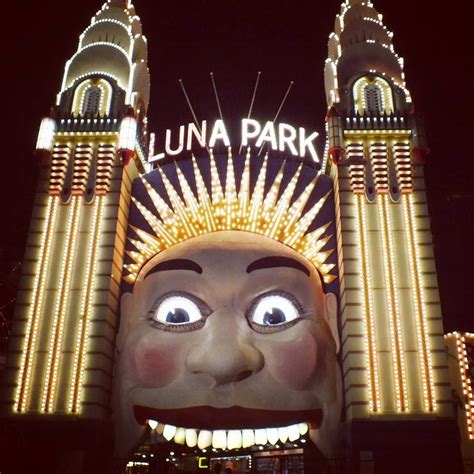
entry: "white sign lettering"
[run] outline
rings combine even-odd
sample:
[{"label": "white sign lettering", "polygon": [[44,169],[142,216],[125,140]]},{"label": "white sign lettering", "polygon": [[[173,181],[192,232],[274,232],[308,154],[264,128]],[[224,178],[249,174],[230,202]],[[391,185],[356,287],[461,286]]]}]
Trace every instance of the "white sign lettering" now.
[{"label": "white sign lettering", "polygon": [[[263,126],[255,119],[243,119],[241,123],[241,143],[244,148],[254,146],[259,149],[266,145],[274,151],[287,152],[294,156],[304,157],[309,156],[316,162],[320,162],[314,143],[319,135],[316,131],[308,135],[305,129],[301,127],[297,129],[291,125],[283,123],[277,124],[268,120]],[[180,126],[178,136],[173,136],[172,131],[168,129],[165,134],[165,152],[157,153],[151,152],[154,147],[151,146],[149,162],[156,162],[168,156],[175,156],[181,154],[184,150],[191,151],[194,145],[203,148],[212,148],[221,142],[225,147],[230,147],[230,139],[225,124],[222,120],[216,120],[211,129],[205,120],[199,125],[192,123]]]}]

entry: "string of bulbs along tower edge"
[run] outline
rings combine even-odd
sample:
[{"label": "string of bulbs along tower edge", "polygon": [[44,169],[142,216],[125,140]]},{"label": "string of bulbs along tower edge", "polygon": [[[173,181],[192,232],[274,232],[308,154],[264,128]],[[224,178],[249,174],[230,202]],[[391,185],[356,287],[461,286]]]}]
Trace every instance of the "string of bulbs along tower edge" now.
[{"label": "string of bulbs along tower edge", "polygon": [[[6,472],[28,472],[33,467],[61,472],[108,472],[207,472],[223,468],[238,472],[410,472],[468,472],[474,464],[474,355],[470,313],[466,309],[471,290],[472,162],[460,144],[470,121],[453,96],[453,78],[444,79],[444,71],[472,68],[463,50],[463,18],[458,18],[456,50],[445,44],[434,27],[440,13],[424,5],[389,5],[353,0],[334,5],[252,6],[201,2],[194,12],[182,5],[133,4],[126,0],[110,0],[98,5],[90,0],[69,11],[34,7],[38,17],[55,23],[55,38],[50,42],[48,28],[38,41],[49,54],[26,65],[18,53],[11,62],[24,92],[14,108],[24,117],[9,123],[24,123],[16,162],[6,160],[5,221],[12,222],[2,244],[2,348],[0,409],[9,454],[0,466]],[[35,87],[23,85],[30,67],[35,68]],[[12,50],[19,52],[35,33],[34,27]],[[441,59],[449,48],[449,68]],[[28,158],[26,146],[37,151]]]}]

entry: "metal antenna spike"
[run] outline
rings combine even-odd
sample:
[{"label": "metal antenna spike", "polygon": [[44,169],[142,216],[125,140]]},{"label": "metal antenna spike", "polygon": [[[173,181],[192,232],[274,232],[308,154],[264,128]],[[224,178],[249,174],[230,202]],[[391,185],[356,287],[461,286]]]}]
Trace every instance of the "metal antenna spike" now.
[{"label": "metal antenna spike", "polygon": [[[179,82],[189,108],[192,114],[196,126],[201,134],[202,134],[202,129],[197,119],[195,112],[188,95],[187,93],[183,82],[182,79],[178,79],[178,83]],[[206,146],[207,151],[209,152],[209,148]]]},{"label": "metal antenna spike", "polygon": [[[273,120],[273,122],[276,122],[283,107],[294,84],[294,81],[290,81],[289,87],[288,88],[278,109]],[[260,155],[265,145],[263,143],[259,151],[258,155]]]},{"label": "metal antenna spike", "polygon": [[[261,71],[258,71],[257,76],[256,82],[254,88],[250,106],[248,114],[247,119],[250,119],[252,113],[255,100],[257,91],[258,88],[261,75]],[[242,149],[242,145],[241,143],[239,150],[239,156],[240,154]]]},{"label": "metal antenna spike", "polygon": [[191,112],[195,123],[200,132],[202,133],[202,131],[200,125],[198,121],[192,105],[188,95],[187,93],[183,82],[181,78],[177,81],[179,82],[186,100],[189,108]]},{"label": "metal antenna spike", "polygon": [[210,75],[213,88],[217,105],[220,117],[221,120],[224,121],[222,112],[219,98],[213,72],[211,72]]}]

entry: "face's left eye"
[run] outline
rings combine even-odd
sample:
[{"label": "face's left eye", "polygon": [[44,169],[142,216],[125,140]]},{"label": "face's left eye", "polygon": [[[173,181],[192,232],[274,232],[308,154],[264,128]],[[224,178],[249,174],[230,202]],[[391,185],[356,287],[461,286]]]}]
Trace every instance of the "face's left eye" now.
[{"label": "face's left eye", "polygon": [[166,326],[173,326],[178,327],[200,322],[204,317],[199,307],[191,298],[180,295],[171,295],[164,298],[159,304],[156,310],[153,311],[153,321]]},{"label": "face's left eye", "polygon": [[253,323],[259,328],[272,329],[270,328],[281,329],[286,327],[288,323],[294,322],[300,318],[300,312],[297,306],[290,297],[278,294],[271,294],[262,297],[256,302],[250,312],[249,318],[251,323]]}]

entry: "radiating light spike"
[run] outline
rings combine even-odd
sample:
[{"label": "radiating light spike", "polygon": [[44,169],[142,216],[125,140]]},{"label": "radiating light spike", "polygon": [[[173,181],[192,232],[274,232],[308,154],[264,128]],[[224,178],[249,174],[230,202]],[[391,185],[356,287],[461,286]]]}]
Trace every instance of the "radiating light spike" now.
[{"label": "radiating light spike", "polygon": [[222,203],[224,196],[222,188],[222,184],[220,180],[214,155],[212,148],[210,154],[211,178],[212,201],[213,205],[216,205]]},{"label": "radiating light spike", "polygon": [[236,208],[238,202],[237,197],[235,175],[232,154],[229,147],[227,166],[225,198],[226,208],[226,229],[232,228],[232,225],[235,218]]},{"label": "radiating light spike", "polygon": [[267,172],[268,154],[265,157],[257,179],[257,182],[252,195],[251,200],[249,218],[249,225],[248,230],[255,232],[258,224],[259,218],[260,213],[262,209],[264,194],[264,190]]},{"label": "radiating light spike", "polygon": [[294,227],[294,226],[298,220],[302,216],[303,210],[307,203],[319,179],[319,175],[315,177],[293,204],[290,208],[288,212],[289,216],[289,220],[284,232],[285,235],[289,235]]},{"label": "radiating light spike", "polygon": [[322,208],[326,201],[328,197],[330,192],[329,192],[313,205],[313,207],[299,220],[295,226],[295,230],[291,236],[284,241],[290,246],[293,246],[295,242],[303,236],[306,232],[311,224]]},{"label": "radiating light spike", "polygon": [[169,245],[173,245],[176,241],[174,236],[168,231],[166,226],[164,226],[160,220],[155,216],[142,204],[132,196],[132,201],[137,207],[140,212],[150,226],[156,234],[162,236],[164,241]]},{"label": "radiating light spike", "polygon": [[[250,189],[250,175],[252,165],[249,148],[246,156],[240,186],[237,185],[232,151],[229,147],[228,152],[224,193],[212,149],[210,153],[211,191],[208,190],[196,159],[192,156],[194,176],[197,189],[197,198],[192,189],[189,180],[176,164],[176,170],[183,198],[180,197],[163,170],[158,168],[168,197],[161,196],[143,176],[142,181],[157,212],[153,212],[135,198],[132,198],[140,213],[153,230],[151,234],[141,229],[131,226],[139,239],[128,238],[135,248],[126,252],[132,262],[124,266],[131,273],[123,277],[127,282],[134,283],[143,265],[156,254],[172,246],[195,236],[220,230],[239,230],[251,232],[272,238],[289,246],[310,260],[321,273],[326,282],[334,280],[335,276],[329,274],[336,266],[327,262],[334,250],[325,248],[333,239],[333,235],[324,235],[333,223],[327,222],[308,234],[308,229],[319,215],[331,191],[322,197],[305,213],[303,212],[317,185],[318,177],[314,178],[295,201],[290,206],[304,165],[300,165],[279,197],[285,172],[285,163],[282,164],[276,176],[270,184],[270,190],[265,194],[265,184],[268,179],[268,153],[265,157],[258,173],[257,181],[252,193]],[[171,203],[171,208],[167,203],[168,199]]]},{"label": "radiating light spike", "polygon": [[188,209],[183,202],[177,192],[174,188],[163,170],[159,166],[160,173],[165,186],[166,191],[170,199],[172,205],[175,212],[179,217],[182,225],[185,229],[188,234],[192,236],[197,236],[198,233],[192,223],[192,219],[190,219],[187,210]]},{"label": "radiating light spike", "polygon": [[173,218],[173,211],[157,192],[153,189],[149,182],[147,181],[143,175],[140,178],[142,182],[146,189],[146,190],[152,201],[162,220],[162,221],[166,221],[168,219]]},{"label": "radiating light spike", "polygon": [[279,236],[277,235],[282,226],[281,227],[281,222],[285,215],[289,207],[290,202],[295,190],[296,184],[299,178],[302,169],[302,165],[300,165],[278,201],[271,223],[268,233],[269,237],[274,238]]},{"label": "radiating light spike", "polygon": [[239,216],[242,220],[247,213],[250,199],[250,149],[249,147],[245,160],[244,169],[241,179],[238,200],[239,198]]},{"label": "radiating light spike", "polygon": [[199,204],[190,186],[183,173],[179,167],[177,163],[175,163],[178,178],[183,194],[186,205],[192,212],[194,218],[198,220],[198,214]]},{"label": "radiating light spike", "polygon": [[276,177],[271,186],[264,200],[263,207],[266,211],[273,210],[275,207],[282,180],[284,175],[285,162],[283,162],[278,172]]},{"label": "radiating light spike", "polygon": [[206,227],[209,231],[213,232],[217,229],[212,208],[212,203],[206,186],[200,170],[197,164],[196,157],[192,156],[194,174],[196,182],[198,193],[199,202],[203,211]]}]

